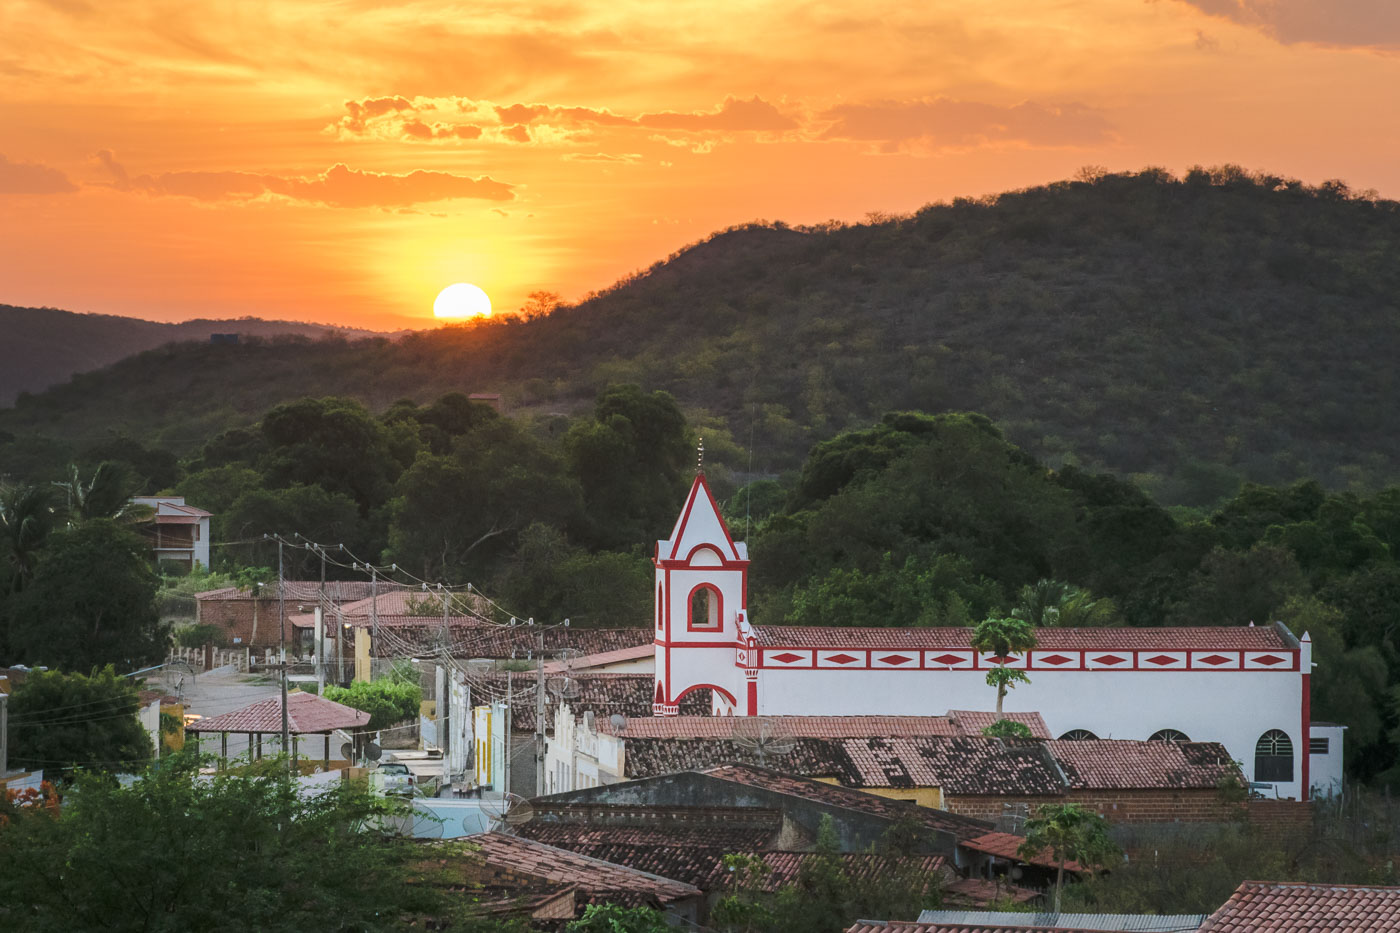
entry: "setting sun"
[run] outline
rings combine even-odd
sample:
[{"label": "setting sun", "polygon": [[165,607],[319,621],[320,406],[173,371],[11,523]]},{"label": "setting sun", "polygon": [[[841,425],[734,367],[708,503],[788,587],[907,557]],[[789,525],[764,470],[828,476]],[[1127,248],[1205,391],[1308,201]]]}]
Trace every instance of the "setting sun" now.
[{"label": "setting sun", "polygon": [[481,288],[469,283],[456,283],[445,288],[440,292],[434,302],[434,316],[438,318],[463,319],[477,317],[490,317],[493,311],[489,297]]}]

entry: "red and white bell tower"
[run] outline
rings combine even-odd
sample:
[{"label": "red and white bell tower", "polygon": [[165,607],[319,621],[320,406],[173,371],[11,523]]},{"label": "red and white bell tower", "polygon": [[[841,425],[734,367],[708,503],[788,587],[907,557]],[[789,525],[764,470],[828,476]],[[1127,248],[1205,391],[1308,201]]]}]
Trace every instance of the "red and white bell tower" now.
[{"label": "red and white bell tower", "polygon": [[752,643],[746,612],[748,557],[745,544],[733,542],[702,472],[696,477],[670,538],[657,542],[655,556],[655,686],[653,710],[655,715],[677,715],[680,698],[695,689],[712,689],[714,715],[750,714],[757,686],[743,664],[736,664],[736,651]]}]

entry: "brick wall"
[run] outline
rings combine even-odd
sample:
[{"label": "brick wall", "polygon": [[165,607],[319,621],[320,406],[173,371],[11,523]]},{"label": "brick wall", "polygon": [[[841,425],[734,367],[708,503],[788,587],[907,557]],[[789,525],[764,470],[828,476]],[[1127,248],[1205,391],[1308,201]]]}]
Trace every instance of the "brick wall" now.
[{"label": "brick wall", "polygon": [[990,796],[945,796],[946,807],[951,812],[993,821],[1002,816],[1006,805],[1026,805],[1032,815],[1037,808],[1046,804],[1075,803],[1101,814],[1111,823],[1224,822],[1238,817],[1239,806],[1221,803],[1217,789],[1178,790],[1073,791],[1061,796],[1030,797]]},{"label": "brick wall", "polygon": [[[201,624],[215,625],[224,630],[227,643],[241,647],[279,647],[281,634],[278,599],[256,599],[250,598],[199,600],[196,611],[196,621]],[[288,644],[296,644],[297,631],[288,623]],[[297,604],[288,603],[287,614],[297,612]],[[257,608],[256,638],[254,634],[254,604]]]},{"label": "brick wall", "polygon": [[1311,803],[1289,800],[1248,800],[1246,806],[1250,821],[1256,831],[1275,843],[1281,843],[1309,835],[1313,828],[1313,807]]}]

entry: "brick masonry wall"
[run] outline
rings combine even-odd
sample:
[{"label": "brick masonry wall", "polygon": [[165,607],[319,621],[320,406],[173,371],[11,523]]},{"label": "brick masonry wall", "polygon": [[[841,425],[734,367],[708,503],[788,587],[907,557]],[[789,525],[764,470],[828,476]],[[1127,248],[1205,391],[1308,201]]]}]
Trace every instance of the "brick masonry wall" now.
[{"label": "brick masonry wall", "polygon": [[955,813],[994,821],[1001,817],[1006,805],[1026,805],[1032,815],[1037,808],[1046,804],[1076,803],[1100,814],[1111,823],[1225,822],[1238,817],[1238,807],[1222,803],[1216,790],[1211,789],[1174,790],[1073,791],[1064,795],[1052,797],[970,796],[945,796],[947,809]]},{"label": "brick masonry wall", "polygon": [[[236,599],[206,600],[197,603],[196,621],[201,624],[215,625],[224,630],[228,644],[243,647],[278,647],[280,643],[280,624],[278,599]],[[288,623],[288,644],[295,644],[297,637],[296,630]],[[254,637],[254,606],[257,602],[257,618],[256,637]],[[297,605],[289,603],[287,609],[288,614],[297,611]]]}]

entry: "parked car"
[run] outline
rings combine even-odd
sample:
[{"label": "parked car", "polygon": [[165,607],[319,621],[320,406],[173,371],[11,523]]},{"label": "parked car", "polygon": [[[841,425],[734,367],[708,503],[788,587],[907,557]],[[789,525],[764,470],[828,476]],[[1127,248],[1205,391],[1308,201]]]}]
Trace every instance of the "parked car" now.
[{"label": "parked car", "polygon": [[415,780],[413,774],[406,764],[399,762],[382,762],[372,774],[371,783],[378,788],[380,792],[386,795],[413,796],[415,789]]}]

